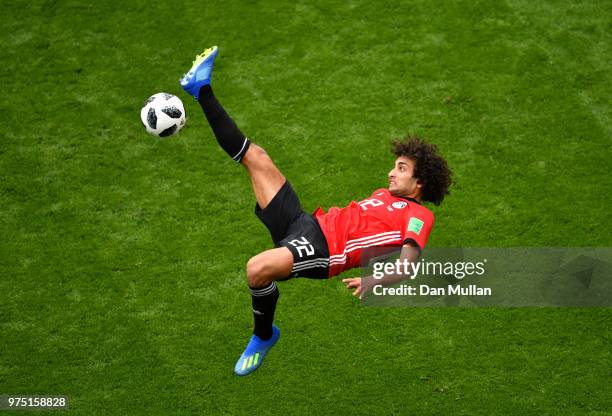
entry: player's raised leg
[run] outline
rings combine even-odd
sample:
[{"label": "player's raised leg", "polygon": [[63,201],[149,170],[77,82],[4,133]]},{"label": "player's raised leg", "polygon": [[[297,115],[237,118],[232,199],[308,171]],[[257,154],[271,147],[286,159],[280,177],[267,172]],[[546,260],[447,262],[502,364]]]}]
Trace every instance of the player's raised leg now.
[{"label": "player's raised leg", "polygon": [[261,208],[265,208],[279,190],[286,180],[266,152],[260,147],[251,143],[249,139],[244,135],[226,112],[215,96],[211,86],[211,78],[215,60],[219,49],[215,46],[206,50],[196,57],[191,68],[181,79],[181,84],[184,90],[194,97],[200,104],[219,144],[233,160],[242,163],[249,173],[257,202]]}]

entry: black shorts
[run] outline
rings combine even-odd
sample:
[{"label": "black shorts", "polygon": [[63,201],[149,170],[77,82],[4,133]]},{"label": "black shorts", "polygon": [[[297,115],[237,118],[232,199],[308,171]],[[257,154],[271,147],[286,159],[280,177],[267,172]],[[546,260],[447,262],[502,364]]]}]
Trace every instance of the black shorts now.
[{"label": "black shorts", "polygon": [[287,247],[293,255],[293,267],[290,277],[300,276],[309,278],[324,279],[328,278],[329,258],[329,253],[326,239],[316,219],[310,214],[304,211],[296,194],[287,180],[265,209],[256,204],[255,213],[269,230],[275,247]]}]

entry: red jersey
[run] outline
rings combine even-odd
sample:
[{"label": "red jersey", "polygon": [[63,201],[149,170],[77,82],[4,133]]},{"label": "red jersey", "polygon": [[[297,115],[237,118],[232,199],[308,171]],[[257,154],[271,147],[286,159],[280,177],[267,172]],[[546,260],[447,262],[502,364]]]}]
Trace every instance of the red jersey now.
[{"label": "red jersey", "polygon": [[431,211],[414,201],[391,195],[388,189],[377,189],[369,198],[358,202],[353,201],[346,207],[342,208],[332,207],[326,214],[322,208],[317,208],[313,215],[317,220],[326,238],[330,255],[329,262],[329,277],[334,276],[344,271],[361,265],[362,249],[369,247],[384,247],[403,246],[407,240],[413,240],[423,250],[434,223],[434,217]]}]

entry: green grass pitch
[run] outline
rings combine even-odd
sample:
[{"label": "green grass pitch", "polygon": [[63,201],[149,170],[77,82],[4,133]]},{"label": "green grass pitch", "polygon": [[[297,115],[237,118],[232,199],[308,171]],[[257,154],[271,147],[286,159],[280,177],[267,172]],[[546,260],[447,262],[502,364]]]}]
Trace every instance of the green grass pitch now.
[{"label": "green grass pitch", "polygon": [[[392,162],[388,141],[412,131],[438,144],[456,174],[451,196],[437,209],[431,247],[611,246],[612,161],[612,3],[603,0],[411,1],[189,1],[171,2],[67,0],[2,1],[0,135],[0,394],[63,394],[71,397],[70,415],[358,414],[437,415],[455,414],[612,415],[611,309],[363,309],[337,279],[324,282],[301,280],[282,283],[277,321],[284,334],[259,371],[243,379],[231,373],[249,335],[252,320],[243,267],[249,257],[271,246],[269,237],[252,212],[254,201],[246,174],[219,149],[197,104],[181,91],[178,80],[202,48],[218,43],[220,54],[213,81],[218,96],[245,134],[266,148],[295,187],[306,209],[346,204],[385,184]],[[145,134],[138,116],[143,100],[159,90],[178,94],[186,105],[188,124],[179,135],[162,141]]]}]

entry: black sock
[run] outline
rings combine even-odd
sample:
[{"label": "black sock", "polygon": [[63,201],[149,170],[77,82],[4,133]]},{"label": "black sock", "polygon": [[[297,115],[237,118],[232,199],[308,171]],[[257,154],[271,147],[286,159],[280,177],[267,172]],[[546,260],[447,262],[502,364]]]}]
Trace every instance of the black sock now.
[{"label": "black sock", "polygon": [[240,162],[248,149],[250,142],[239,129],[226,112],[214,95],[210,85],[205,85],[200,89],[199,96],[199,102],[212,129],[216,137],[219,144],[233,160]]},{"label": "black sock", "polygon": [[275,283],[276,282],[270,282],[270,284],[264,287],[258,288],[250,288],[252,299],[252,304],[254,320],[254,334],[263,340],[269,340],[272,336],[272,325],[277,301],[279,297],[279,291]]}]

